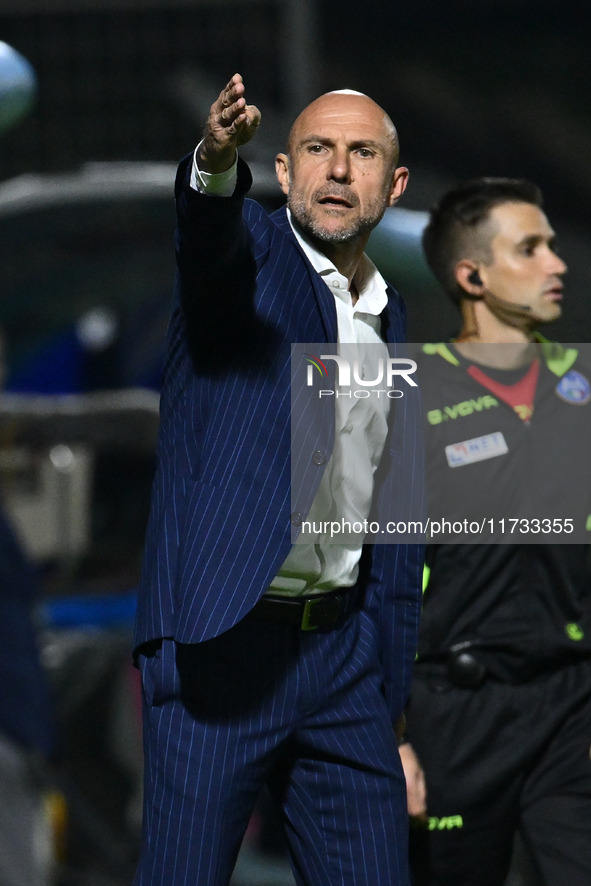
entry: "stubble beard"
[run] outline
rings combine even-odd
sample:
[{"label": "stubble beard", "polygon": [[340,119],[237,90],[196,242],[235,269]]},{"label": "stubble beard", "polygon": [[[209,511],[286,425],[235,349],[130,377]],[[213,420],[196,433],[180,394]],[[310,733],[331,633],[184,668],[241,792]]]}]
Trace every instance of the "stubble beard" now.
[{"label": "stubble beard", "polygon": [[[373,202],[363,216],[358,216],[350,220],[343,220],[343,225],[335,229],[326,227],[316,216],[303,197],[296,194],[289,194],[288,205],[293,218],[306,235],[323,243],[339,244],[353,241],[374,229],[383,217],[386,207],[381,199]],[[335,210],[334,215],[340,214],[341,210]],[[330,214],[330,209],[325,210]]]}]

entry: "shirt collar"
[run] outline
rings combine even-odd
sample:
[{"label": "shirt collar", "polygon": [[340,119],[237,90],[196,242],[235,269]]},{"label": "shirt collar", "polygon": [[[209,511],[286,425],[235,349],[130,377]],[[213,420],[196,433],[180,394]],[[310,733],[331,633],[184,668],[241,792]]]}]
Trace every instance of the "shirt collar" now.
[{"label": "shirt collar", "polygon": [[[356,312],[378,315],[385,309],[388,300],[386,282],[374,264],[364,252],[354,278],[359,297],[352,309]],[[346,288],[347,281],[330,260],[311,243],[294,225],[289,208],[287,208],[287,216],[294,235],[313,268],[325,281],[330,287],[330,279],[337,277],[346,282],[343,288],[335,290],[331,285],[332,292],[343,300],[351,298]]]}]

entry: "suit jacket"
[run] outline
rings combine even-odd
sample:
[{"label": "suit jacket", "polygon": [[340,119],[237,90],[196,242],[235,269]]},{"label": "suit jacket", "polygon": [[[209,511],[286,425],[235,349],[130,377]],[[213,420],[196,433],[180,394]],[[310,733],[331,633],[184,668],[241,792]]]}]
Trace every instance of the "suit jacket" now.
[{"label": "suit jacket", "polygon": [[[176,243],[178,269],[161,398],[161,427],[135,633],[136,650],[149,641],[169,636],[182,643],[200,642],[223,633],[245,616],[266,590],[290,551],[292,527],[309,509],[326,463],[311,456],[320,451],[331,457],[334,430],[332,422],[313,422],[302,445],[310,448],[304,480],[293,503],[290,485],[290,351],[292,342],[337,342],[335,298],[307,261],[290,228],[284,208],[270,217],[258,203],[244,198],[252,180],[247,166],[239,160],[237,188],[230,199],[202,195],[189,187],[190,156],[180,164],[176,185],[178,220]],[[360,578],[369,622],[384,659],[386,691],[395,717],[403,707],[415,650],[423,550],[415,545],[365,545]],[[420,415],[409,402],[396,401],[395,418],[380,467],[382,496],[415,495],[421,484]],[[403,341],[406,315],[401,297],[390,288],[388,307],[382,317],[383,336],[387,341]]]}]

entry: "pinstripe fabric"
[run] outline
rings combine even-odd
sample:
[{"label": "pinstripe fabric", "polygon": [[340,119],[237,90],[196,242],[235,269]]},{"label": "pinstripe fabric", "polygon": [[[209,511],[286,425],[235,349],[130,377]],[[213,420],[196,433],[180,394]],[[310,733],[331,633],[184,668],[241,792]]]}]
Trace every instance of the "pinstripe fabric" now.
[{"label": "pinstripe fabric", "polygon": [[146,768],[151,800],[146,811],[142,863],[136,882],[140,886],[227,885],[254,800],[266,778],[282,808],[298,883],[317,886],[407,886],[405,788],[386,705],[381,689],[382,678],[372,628],[363,614],[356,614],[341,631],[313,635],[247,618],[223,635],[203,643],[177,646],[166,640],[158,654],[142,661],[146,734],[153,737],[147,744]]},{"label": "pinstripe fabric", "polygon": [[[162,394],[158,459],[136,624],[135,647],[165,638],[160,650],[141,659],[144,676],[146,765],[144,843],[137,884],[225,884],[259,787],[280,758],[289,770],[278,780],[301,884],[406,885],[405,795],[390,725],[404,707],[414,653],[420,597],[421,550],[414,546],[365,546],[360,582],[365,610],[350,621],[345,644],[343,631],[309,636],[245,618],[274,576],[291,547],[292,511],[307,512],[323,473],[304,452],[331,451],[333,430],[327,421],[302,436],[296,459],[308,464],[293,502],[290,487],[290,342],[334,342],[338,338],[333,295],[308,264],[291,233],[284,210],[269,218],[257,204],[242,197],[251,183],[247,168],[240,162],[237,192],[233,198],[205,197],[187,187],[189,158],[181,164],[177,181],[177,277]],[[410,402],[397,401],[395,419],[380,467],[381,480],[375,506],[416,493],[420,474],[419,416]],[[405,318],[402,300],[390,289],[389,309],[383,316],[383,337],[392,342],[403,340]]]}]

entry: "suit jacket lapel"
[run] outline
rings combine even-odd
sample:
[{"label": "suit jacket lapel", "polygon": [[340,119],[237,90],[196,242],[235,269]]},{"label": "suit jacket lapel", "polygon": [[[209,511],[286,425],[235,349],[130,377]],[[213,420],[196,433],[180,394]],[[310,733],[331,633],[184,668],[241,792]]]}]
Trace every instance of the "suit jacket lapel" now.
[{"label": "suit jacket lapel", "polygon": [[305,261],[326,335],[326,341],[330,343],[336,343],[338,335],[336,310],[332,293],[324,282],[309,263],[294,234],[288,219],[285,206],[275,212],[271,217],[276,226],[295,244]]},{"label": "suit jacket lapel", "polygon": [[397,292],[388,284],[387,290],[388,298],[388,303],[381,315],[381,330],[382,338],[388,343],[404,343],[406,340],[406,314],[404,306]]}]

